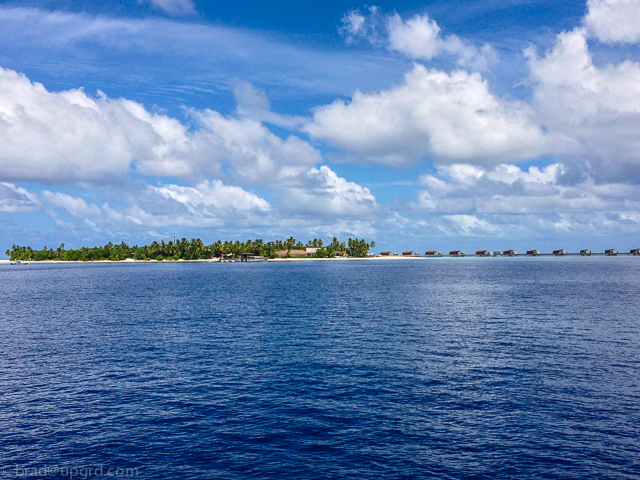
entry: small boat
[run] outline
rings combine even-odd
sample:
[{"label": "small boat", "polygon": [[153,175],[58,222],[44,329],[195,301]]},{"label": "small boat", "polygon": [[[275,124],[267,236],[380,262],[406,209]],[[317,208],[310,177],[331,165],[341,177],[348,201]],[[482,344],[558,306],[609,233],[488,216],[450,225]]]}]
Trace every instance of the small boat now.
[{"label": "small boat", "polygon": [[29,263],[22,260],[11,261],[11,265],[28,265]]}]

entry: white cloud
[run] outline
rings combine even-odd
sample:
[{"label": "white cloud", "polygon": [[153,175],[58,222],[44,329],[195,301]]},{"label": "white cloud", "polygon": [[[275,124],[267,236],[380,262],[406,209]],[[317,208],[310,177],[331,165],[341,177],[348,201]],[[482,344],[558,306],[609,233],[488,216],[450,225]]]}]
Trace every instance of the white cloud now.
[{"label": "white cloud", "polygon": [[[359,10],[355,9],[344,14],[341,21],[343,25],[339,29],[340,34],[344,36],[348,44],[353,43],[358,36],[367,36],[372,34],[367,23],[366,18]],[[365,31],[366,28],[370,31]],[[375,9],[377,7],[371,7]]]},{"label": "white cloud", "polygon": [[23,188],[17,187],[13,184],[4,182],[0,182],[0,213],[30,212],[39,210],[41,206],[38,195]]},{"label": "white cloud", "polygon": [[637,0],[589,0],[587,4],[588,6],[588,12],[584,20],[585,24],[591,35],[606,43],[614,43],[618,42],[627,43],[636,43],[640,41],[640,2]]},{"label": "white cloud", "polygon": [[91,217],[94,216],[101,215],[101,210],[96,204],[89,204],[82,198],[74,197],[70,195],[58,192],[52,192],[44,189],[40,194],[46,209],[50,209],[54,208],[59,209],[63,209],[73,216],[79,218]]},{"label": "white cloud", "polygon": [[236,113],[239,118],[245,118],[268,123],[287,128],[296,128],[304,124],[307,120],[303,117],[287,115],[282,115],[272,112],[270,103],[265,92],[256,88],[250,82],[240,81],[235,84],[233,90],[237,105]]},{"label": "white cloud", "polygon": [[405,54],[408,58],[420,60],[429,60],[441,54],[449,54],[457,57],[459,66],[476,70],[485,70],[497,60],[497,55],[490,45],[484,45],[480,50],[470,42],[462,39],[455,35],[443,36],[437,23],[426,15],[416,15],[405,22],[397,13],[387,18],[388,42],[388,49]]},{"label": "white cloud", "polygon": [[215,216],[222,212],[228,212],[232,214],[243,212],[267,212],[270,208],[269,203],[256,195],[236,186],[228,186],[219,181],[212,181],[199,184],[194,187],[189,187],[174,185],[167,185],[159,187],[148,186],[149,188],[166,198],[170,198],[188,207],[192,213],[198,212]]},{"label": "white cloud", "polygon": [[11,70],[0,69],[0,172],[3,180],[67,183],[79,180],[98,181],[127,174],[134,168],[142,174],[183,178],[195,181],[223,176],[223,165],[231,167],[227,174],[237,180],[255,184],[294,183],[314,165],[322,161],[321,153],[295,135],[282,139],[272,133],[258,120],[244,114],[264,109],[262,117],[281,124],[301,122],[293,118],[270,114],[266,97],[246,88],[239,104],[239,118],[227,117],[210,110],[201,111],[187,110],[199,127],[191,131],[178,120],[165,115],[151,113],[140,104],[126,99],[112,100],[103,94],[94,99],[80,89],[58,92],[48,92],[43,85],[31,82],[26,77]]},{"label": "white cloud", "polygon": [[371,161],[391,165],[405,164],[423,156],[430,156],[441,162],[467,161],[491,164],[535,157],[545,151],[545,137],[534,121],[534,112],[523,103],[503,101],[490,92],[487,82],[476,73],[471,74],[460,70],[449,73],[427,69],[421,65],[415,65],[412,71],[407,73],[404,84],[378,93],[368,94],[356,92],[349,103],[339,100],[315,110],[313,121],[304,128],[310,135],[339,147],[362,155]]},{"label": "white cloud", "polygon": [[161,9],[170,14],[192,14],[196,12],[195,3],[193,0],[141,0],[141,3],[147,3]]},{"label": "white cloud", "polygon": [[229,175],[239,182],[260,185],[276,185],[283,186],[297,184],[310,167],[322,161],[321,153],[306,142],[293,135],[283,139],[273,134],[260,122],[249,118],[241,119],[224,116],[214,111],[206,110],[202,112],[191,111],[191,115],[199,122],[201,128],[191,136],[200,157],[199,163],[204,175],[211,163],[227,163],[233,168]]},{"label": "white cloud", "polygon": [[555,153],[562,154],[581,162],[585,161],[600,181],[613,182],[624,180],[640,183],[640,64],[628,60],[616,65],[598,67],[594,64],[587,45],[586,30],[578,28],[558,35],[555,46],[540,59],[532,49],[527,50],[531,78],[534,83],[533,102],[540,118],[548,129]]},{"label": "white cloud", "polygon": [[369,189],[354,182],[350,182],[339,176],[327,166],[310,169],[306,175],[306,181],[299,187],[288,189],[281,203],[282,210],[290,214],[316,217],[329,217],[341,219],[347,218],[349,219],[358,218],[362,220],[371,218],[378,215],[379,207],[374,196]]},{"label": "white cloud", "polygon": [[427,174],[421,176],[420,181],[424,189],[419,193],[417,207],[426,211],[455,214],[528,214],[607,211],[629,212],[640,209],[640,188],[623,184],[597,184],[592,178],[575,185],[567,185],[563,183],[565,168],[562,164],[554,163],[543,168],[535,167],[524,170],[514,164],[501,164],[489,170],[473,165],[454,165],[438,167],[438,176]]},{"label": "white cloud", "polygon": [[[58,93],[48,92],[40,83],[31,83],[25,76],[10,70],[0,68],[0,166],[2,178],[12,180],[51,182],[64,182],[78,180],[97,180],[129,171],[131,164],[139,160],[140,164],[175,162],[174,152],[189,148],[185,128],[178,122],[165,116],[149,114],[141,105],[127,100],[110,100],[103,96],[96,99],[89,97],[81,90],[71,90]],[[177,162],[172,171],[190,172],[188,164]]]},{"label": "white cloud", "polygon": [[369,7],[366,15],[362,14],[360,10],[353,10],[344,15],[342,19],[343,26],[339,30],[349,44],[361,38],[375,45],[385,45],[388,50],[399,52],[411,59],[418,60],[429,60],[442,55],[449,55],[455,57],[460,67],[476,70],[486,70],[497,61],[497,54],[491,46],[486,44],[479,49],[470,42],[455,35],[443,35],[439,25],[427,15],[417,15],[405,21],[398,13],[383,15],[377,7]]}]

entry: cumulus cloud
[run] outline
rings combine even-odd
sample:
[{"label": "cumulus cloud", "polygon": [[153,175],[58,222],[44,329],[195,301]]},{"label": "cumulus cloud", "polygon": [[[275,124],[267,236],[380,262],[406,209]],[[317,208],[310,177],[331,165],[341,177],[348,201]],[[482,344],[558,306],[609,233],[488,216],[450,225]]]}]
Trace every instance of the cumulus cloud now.
[{"label": "cumulus cloud", "polygon": [[[119,235],[159,228],[222,228],[230,230],[279,229],[287,231],[292,227],[312,233],[327,232],[360,232],[367,228],[371,231],[371,220],[381,218],[385,215],[368,189],[339,176],[327,166],[309,169],[293,184],[280,186],[272,191],[274,199],[270,201],[241,187],[227,184],[219,180],[203,181],[192,186],[169,183],[156,186],[137,181],[120,186],[104,186],[93,190],[92,195],[109,196],[115,200],[115,205],[105,202],[100,206],[68,193],[45,190],[37,194],[8,185],[6,211],[30,211],[43,210],[65,229],[78,230],[85,224],[97,231]],[[81,221],[74,226],[72,218],[65,222],[59,218],[61,211]],[[11,197],[23,202],[10,204]],[[1,193],[5,184],[0,184]]]},{"label": "cumulus cloud", "polygon": [[605,211],[634,211],[640,208],[640,188],[622,184],[597,184],[592,178],[576,185],[567,185],[562,182],[565,168],[562,164],[554,163],[542,168],[533,166],[526,170],[512,164],[502,164],[488,170],[479,166],[460,164],[438,167],[438,175],[426,174],[421,176],[420,180],[423,190],[419,193],[418,208],[438,213],[467,215],[474,214],[528,214]]},{"label": "cumulus cloud", "polygon": [[125,100],[110,100],[105,97],[91,98],[79,89],[56,93],[48,92],[42,84],[32,82],[23,75],[11,70],[0,68],[0,168],[4,179],[28,181],[57,182],[80,180],[96,180],[127,172],[133,162],[150,163],[175,163],[173,169],[187,173],[190,166],[174,161],[173,152],[189,148],[185,129],[178,121],[161,115],[150,114],[139,104]]},{"label": "cumulus cloud", "polygon": [[353,43],[357,40],[362,38],[375,45],[384,45],[388,50],[399,52],[411,59],[418,60],[429,60],[441,55],[449,55],[457,58],[457,62],[460,67],[476,70],[487,70],[497,59],[497,55],[494,49],[488,44],[478,48],[470,42],[455,35],[443,35],[440,26],[427,15],[417,15],[405,21],[398,13],[385,15],[376,7],[369,7],[365,16],[358,10],[352,10],[343,16],[340,31],[348,43]]},{"label": "cumulus cloud", "polygon": [[270,208],[269,202],[237,186],[228,186],[219,181],[212,181],[199,184],[194,187],[189,187],[174,185],[167,185],[158,187],[148,186],[156,193],[166,198],[170,198],[188,207],[192,213],[197,210],[207,213],[214,215],[218,212],[222,212],[234,214],[242,212],[267,212]]},{"label": "cumulus cloud", "polygon": [[540,59],[532,48],[526,51],[533,84],[533,104],[549,133],[553,151],[579,162],[587,162],[586,168],[593,171],[599,181],[608,182],[627,181],[640,183],[640,64],[627,60],[617,65],[595,66],[587,45],[587,31],[583,28],[577,28],[572,31],[559,34],[555,46]]},{"label": "cumulus cloud", "polygon": [[397,13],[388,18],[387,22],[388,36],[388,49],[405,54],[409,58],[419,60],[429,60],[441,54],[447,54],[457,57],[458,66],[475,70],[485,70],[497,60],[497,55],[491,46],[486,44],[479,49],[470,42],[455,35],[443,36],[437,23],[426,15],[416,15],[405,22]]},{"label": "cumulus cloud", "polygon": [[203,169],[207,168],[207,162],[226,163],[233,168],[228,174],[239,182],[261,185],[276,185],[284,186],[299,183],[301,176],[305,174],[310,167],[322,161],[321,153],[305,141],[293,135],[283,139],[270,132],[261,122],[247,118],[241,119],[225,116],[210,109],[202,112],[190,111],[193,118],[197,120],[201,128],[192,135],[192,140],[197,146],[197,150],[202,157],[200,164]]},{"label": "cumulus cloud", "polygon": [[41,208],[41,204],[36,194],[23,188],[17,187],[13,184],[4,182],[0,182],[0,212],[3,213],[30,212],[39,210]]},{"label": "cumulus cloud", "polygon": [[58,192],[52,192],[44,189],[40,194],[42,200],[46,209],[63,209],[76,218],[82,218],[95,216],[101,214],[101,210],[97,205],[87,203],[85,199]]},{"label": "cumulus cloud", "polygon": [[586,26],[591,35],[603,42],[608,43],[636,43],[640,41],[640,3],[636,0],[589,0],[587,4],[588,6],[588,12],[584,20]]},{"label": "cumulus cloud", "polygon": [[307,172],[305,181],[301,186],[288,189],[280,207],[285,211],[293,214],[317,217],[329,217],[344,219],[358,218],[362,220],[370,219],[379,213],[379,207],[373,194],[367,188],[338,176],[333,170],[326,166],[318,168],[312,168]]},{"label": "cumulus cloud", "polygon": [[406,74],[404,84],[376,93],[368,94],[356,92],[349,103],[339,100],[315,110],[312,122],[304,129],[315,138],[326,141],[333,145],[359,154],[374,162],[390,165],[403,165],[423,156],[429,156],[439,161],[456,163],[460,160],[491,164],[535,157],[545,150],[545,137],[535,121],[535,114],[526,104],[501,100],[490,92],[487,82],[477,73],[472,74],[459,70],[449,73],[428,69],[421,65],[417,65]]},{"label": "cumulus cloud", "polygon": [[[102,94],[97,98],[90,97],[81,89],[50,93],[41,85],[12,70],[0,69],[0,166],[3,180],[67,183],[80,180],[102,181],[128,173],[133,169],[145,175],[184,178],[194,181],[221,176],[223,165],[232,168],[227,174],[245,182],[260,184],[292,181],[323,160],[320,153],[308,143],[293,135],[282,140],[261,123],[266,118],[281,123],[300,123],[295,119],[269,114],[269,103],[264,95],[245,87],[239,96],[238,117],[224,116],[214,111],[185,110],[197,124],[193,131],[176,119],[162,114],[149,112],[143,105],[126,99],[110,99]],[[255,118],[248,113],[264,112]]]}]

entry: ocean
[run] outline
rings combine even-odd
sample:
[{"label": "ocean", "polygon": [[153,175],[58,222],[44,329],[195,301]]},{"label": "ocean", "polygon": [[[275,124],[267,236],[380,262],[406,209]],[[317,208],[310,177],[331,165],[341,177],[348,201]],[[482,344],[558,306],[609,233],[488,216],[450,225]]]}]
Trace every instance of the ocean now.
[{"label": "ocean", "polygon": [[553,258],[434,259],[223,264],[202,263],[0,265],[0,478],[39,478],[254,479],[639,479],[640,471],[640,258]]}]

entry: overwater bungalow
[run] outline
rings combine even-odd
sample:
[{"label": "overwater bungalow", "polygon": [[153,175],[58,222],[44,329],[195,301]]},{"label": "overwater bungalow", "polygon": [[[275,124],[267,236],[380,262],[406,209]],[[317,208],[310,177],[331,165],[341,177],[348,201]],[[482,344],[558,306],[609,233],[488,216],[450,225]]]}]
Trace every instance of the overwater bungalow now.
[{"label": "overwater bungalow", "polygon": [[614,249],[607,249],[606,251],[605,249],[605,254],[609,256],[614,256],[618,254],[618,251]]},{"label": "overwater bungalow", "polygon": [[402,254],[402,256],[418,256],[420,255],[416,252],[412,251],[403,251]]},{"label": "overwater bungalow", "polygon": [[541,252],[535,249],[531,250],[528,250],[526,253],[527,255],[532,256],[536,256],[541,255]]},{"label": "overwater bungalow", "polygon": [[560,256],[567,255],[567,254],[566,250],[562,249],[558,249],[553,251],[553,255]]},{"label": "overwater bungalow", "polygon": [[433,257],[434,256],[442,256],[442,253],[437,251],[426,251],[425,254],[425,256]]},{"label": "overwater bungalow", "polygon": [[454,250],[449,252],[449,256],[464,256],[465,254],[463,251],[459,250]]},{"label": "overwater bungalow", "polygon": [[490,256],[491,254],[491,252],[486,250],[477,250],[475,253],[476,256]]},{"label": "overwater bungalow", "polygon": [[518,254],[517,251],[513,250],[506,250],[504,251],[503,252],[503,256],[516,256]]},{"label": "overwater bungalow", "polygon": [[587,249],[584,249],[580,250],[580,255],[585,256],[591,256],[592,253],[591,250]]},{"label": "overwater bungalow", "polygon": [[255,255],[257,254],[250,252],[252,253],[241,253],[240,256],[240,261],[243,262],[254,262],[265,261],[268,259],[267,258],[260,255]]},{"label": "overwater bungalow", "polygon": [[637,249],[631,249],[630,252],[631,255],[640,255],[640,248],[635,248]]}]

